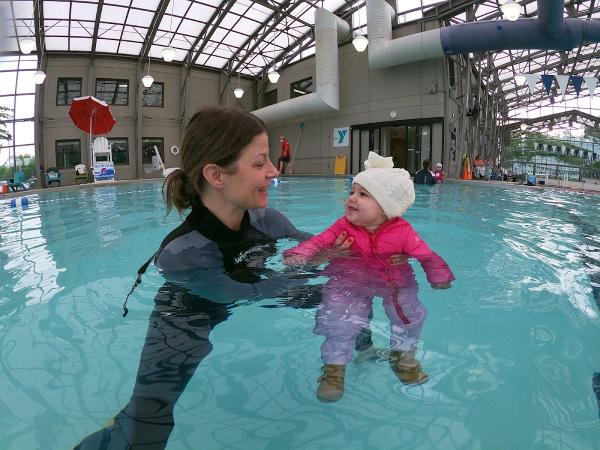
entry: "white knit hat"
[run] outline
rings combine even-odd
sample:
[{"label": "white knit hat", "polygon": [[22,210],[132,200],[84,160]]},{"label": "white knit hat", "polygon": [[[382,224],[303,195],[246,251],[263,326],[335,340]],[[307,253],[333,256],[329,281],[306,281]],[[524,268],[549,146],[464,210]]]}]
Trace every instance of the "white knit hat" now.
[{"label": "white knit hat", "polygon": [[398,168],[394,168],[393,157],[383,157],[373,152],[369,152],[368,160],[364,162],[365,170],[359,173],[354,177],[353,182],[359,184],[370,193],[370,194],[379,204],[388,219],[402,216],[407,209],[414,203],[415,199],[414,185],[409,174],[406,170]]},{"label": "white knit hat", "polygon": [[443,166],[442,163],[439,162],[436,164],[436,168],[440,168],[440,170]]}]

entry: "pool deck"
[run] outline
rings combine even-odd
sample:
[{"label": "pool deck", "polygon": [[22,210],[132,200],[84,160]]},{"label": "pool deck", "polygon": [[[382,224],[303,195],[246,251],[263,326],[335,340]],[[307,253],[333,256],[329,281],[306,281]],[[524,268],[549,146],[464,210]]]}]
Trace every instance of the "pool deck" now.
[{"label": "pool deck", "polygon": [[[549,189],[586,194],[600,194],[600,183],[578,182],[571,182],[569,186],[555,185],[544,185],[528,186],[518,182],[500,181],[447,179],[447,182],[453,183],[487,185],[508,188],[520,189],[541,190]],[[85,189],[124,184],[164,181],[162,176],[157,178],[150,178],[127,180],[122,180],[94,183],[88,183],[48,188],[40,188],[10,192],[8,193],[0,194],[0,200],[53,191],[66,191],[80,188]],[[348,175],[338,176],[331,176],[316,174],[296,174],[291,177],[296,178],[308,177],[312,178],[316,177],[321,178],[352,178]],[[288,178],[288,175],[283,175],[278,178]]]}]

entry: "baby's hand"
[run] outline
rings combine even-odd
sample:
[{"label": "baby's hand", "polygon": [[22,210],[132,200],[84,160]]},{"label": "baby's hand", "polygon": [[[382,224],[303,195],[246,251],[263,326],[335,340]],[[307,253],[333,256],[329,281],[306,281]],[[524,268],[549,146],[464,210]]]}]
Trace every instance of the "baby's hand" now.
[{"label": "baby's hand", "polygon": [[443,283],[431,283],[431,287],[434,289],[447,289],[451,287],[451,283],[450,282],[447,282]]},{"label": "baby's hand", "polygon": [[290,266],[297,265],[306,265],[307,263],[307,258],[301,255],[293,254],[292,255],[284,256],[283,261],[284,265]]}]

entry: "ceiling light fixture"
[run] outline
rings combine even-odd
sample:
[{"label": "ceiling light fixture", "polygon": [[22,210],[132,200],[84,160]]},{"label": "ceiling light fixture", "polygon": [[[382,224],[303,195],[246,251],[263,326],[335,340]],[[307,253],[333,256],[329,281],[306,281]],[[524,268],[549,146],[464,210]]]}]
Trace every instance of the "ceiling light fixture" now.
[{"label": "ceiling light fixture", "polygon": [[[270,83],[275,84],[277,83],[280,77],[280,75],[274,66],[268,71],[267,76],[268,78]],[[274,29],[271,41],[273,47],[272,52],[271,58],[271,62],[272,64],[274,60],[275,50],[275,43],[274,45],[275,37],[275,31]]]},{"label": "ceiling light fixture", "polygon": [[150,70],[149,72],[150,66],[150,57],[148,57],[148,69],[147,73],[141,80],[145,88],[150,88],[154,82],[154,78],[150,75]]},{"label": "ceiling light fixture", "polygon": [[516,1],[512,0],[508,0],[500,8],[503,15],[507,20],[512,21],[516,21],[520,17],[521,11],[521,5]]},{"label": "ceiling light fixture", "polygon": [[367,38],[366,37],[362,35],[361,29],[360,18],[360,8],[357,12],[358,24],[357,30],[358,34],[353,38],[352,43],[355,49],[359,52],[364,52],[367,47],[369,42]]},{"label": "ceiling light fixture", "polygon": [[172,62],[176,54],[176,51],[171,47],[166,47],[161,51],[161,55],[163,59],[165,62]]},{"label": "ceiling light fixture", "polygon": [[46,78],[46,76],[45,72],[41,70],[38,70],[33,73],[33,79],[35,83],[35,84],[39,85],[43,84]]},{"label": "ceiling light fixture", "polygon": [[173,13],[175,0],[171,0],[171,12],[170,19],[169,34],[170,36],[169,45],[161,51],[161,56],[165,62],[172,62],[177,52],[170,45],[173,38],[172,27]]},{"label": "ceiling light fixture", "polygon": [[24,38],[19,41],[21,52],[26,55],[30,54],[34,49],[36,45],[35,40],[30,36]]},{"label": "ceiling light fixture", "polygon": [[235,97],[238,99],[242,98],[242,96],[244,95],[244,91],[240,86],[239,84],[240,80],[240,76],[238,72],[237,88],[233,91]]},{"label": "ceiling light fixture", "polygon": [[277,71],[273,69],[274,70],[270,70],[267,75],[270,82],[270,83],[274,84],[277,83],[280,77],[280,75]]}]

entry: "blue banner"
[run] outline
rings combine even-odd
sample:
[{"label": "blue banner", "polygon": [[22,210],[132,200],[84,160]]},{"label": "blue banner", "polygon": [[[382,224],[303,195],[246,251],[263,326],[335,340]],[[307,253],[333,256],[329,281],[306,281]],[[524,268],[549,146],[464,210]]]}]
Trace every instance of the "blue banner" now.
[{"label": "blue banner", "polygon": [[579,96],[582,86],[583,81],[583,77],[574,75],[570,77],[570,80],[576,92],[577,96]]},{"label": "blue banner", "polygon": [[554,75],[544,74],[542,75],[541,76],[542,82],[545,88],[547,94],[549,94],[552,87],[552,84],[554,79]]}]

